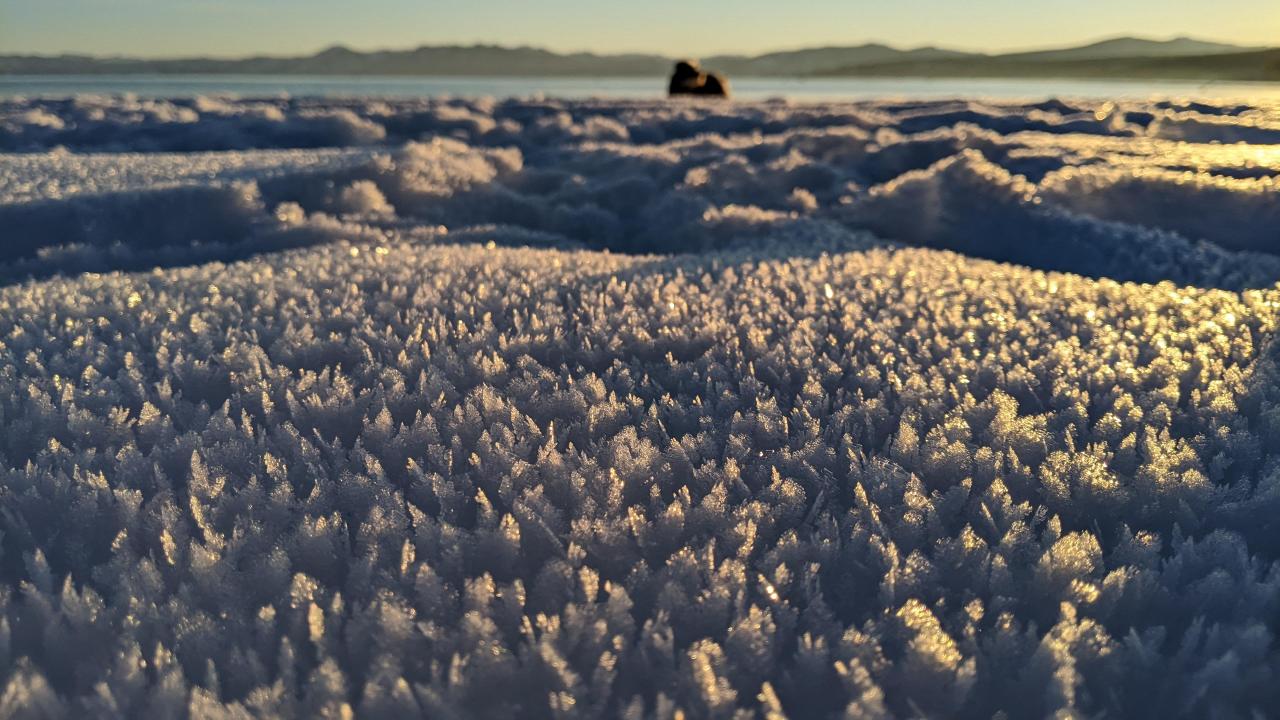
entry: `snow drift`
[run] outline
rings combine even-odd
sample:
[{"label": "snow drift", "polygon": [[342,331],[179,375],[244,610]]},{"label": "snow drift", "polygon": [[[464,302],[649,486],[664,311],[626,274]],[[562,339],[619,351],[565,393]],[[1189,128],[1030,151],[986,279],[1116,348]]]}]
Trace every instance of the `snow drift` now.
[{"label": "snow drift", "polygon": [[[302,221],[317,213],[380,229],[501,225],[562,245],[638,253],[697,251],[733,246],[742,238],[716,228],[724,207],[754,208],[876,233],[890,239],[1049,269],[1131,280],[1239,288],[1268,286],[1280,277],[1274,257],[1237,262],[1225,250],[1276,254],[1280,145],[1263,145],[1280,126],[1275,109],[1182,104],[1050,102],[1025,105],[952,101],[795,106],[784,103],[713,106],[635,102],[508,100],[148,100],[86,97],[69,100],[0,100],[0,146],[29,152],[0,158],[0,219],[17,239],[3,253],[21,263],[9,276],[55,271],[58,263],[32,263],[31,255],[55,255],[78,270],[145,267],[148,259],[129,260],[132,247],[147,242],[175,258],[194,245],[193,262],[280,247],[274,209],[285,202],[303,209]],[[319,143],[341,147],[312,153],[261,149],[233,153],[137,154],[161,150],[309,147]],[[228,208],[226,198],[246,192],[255,202]],[[130,154],[71,154],[65,150],[130,150]]]}]

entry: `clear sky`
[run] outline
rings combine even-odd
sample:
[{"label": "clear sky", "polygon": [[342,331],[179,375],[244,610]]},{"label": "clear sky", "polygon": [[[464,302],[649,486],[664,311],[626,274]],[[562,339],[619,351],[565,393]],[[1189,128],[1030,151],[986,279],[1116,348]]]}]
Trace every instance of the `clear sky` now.
[{"label": "clear sky", "polygon": [[358,49],[407,48],[425,44],[475,43],[528,44],[557,50],[640,51],[679,55],[702,55],[878,41],[900,46],[939,45],[961,49],[993,51],[1069,45],[1123,34],[1162,38],[1180,35],[1255,45],[1280,46],[1280,0],[637,0],[614,2],[607,0],[0,0],[0,54],[73,52],[143,56],[302,54],[340,43]]}]

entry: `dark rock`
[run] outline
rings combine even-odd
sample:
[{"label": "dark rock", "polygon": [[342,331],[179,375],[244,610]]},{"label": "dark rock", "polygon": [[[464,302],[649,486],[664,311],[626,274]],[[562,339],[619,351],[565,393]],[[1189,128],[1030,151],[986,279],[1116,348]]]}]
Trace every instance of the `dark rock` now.
[{"label": "dark rock", "polygon": [[676,64],[669,86],[669,95],[673,96],[682,95],[689,95],[719,97],[726,97],[730,96],[729,81],[720,74],[703,72],[696,61],[686,60]]}]

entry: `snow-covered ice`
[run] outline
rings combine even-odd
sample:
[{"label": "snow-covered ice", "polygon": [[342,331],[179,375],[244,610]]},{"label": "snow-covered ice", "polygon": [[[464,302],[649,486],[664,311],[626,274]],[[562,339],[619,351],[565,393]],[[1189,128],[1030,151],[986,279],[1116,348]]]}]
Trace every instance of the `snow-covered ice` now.
[{"label": "snow-covered ice", "polygon": [[[1239,288],[1268,286],[1280,277],[1276,227],[1280,226],[1280,110],[1274,107],[1214,106],[1198,103],[1093,103],[1051,101],[1024,105],[970,101],[706,105],[611,101],[467,100],[149,100],[85,97],[68,100],[0,100],[0,147],[21,152],[0,156],[0,217],[12,239],[0,254],[16,262],[9,275],[150,267],[160,252],[165,264],[238,257],[290,243],[326,242],[336,236],[492,225],[493,240],[639,252],[705,251],[776,238],[777,226],[822,225],[825,238],[866,229],[884,238],[1037,267],[1116,279]],[[303,211],[283,227],[275,210],[283,204]],[[359,189],[377,189],[385,206],[362,194]],[[768,226],[764,232],[742,232],[743,223]],[[1223,250],[1269,253],[1244,259]],[[363,227],[335,232],[336,222]]]},{"label": "snow-covered ice", "polygon": [[79,194],[98,194],[157,189],[192,184],[209,184],[251,180],[309,171],[338,169],[353,162],[372,158],[373,150],[345,149],[277,150],[235,152],[159,153],[150,154],[130,153],[71,153],[63,149],[28,154],[0,153],[0,202],[10,203],[46,199],[60,199]]},{"label": "snow-covered ice", "polygon": [[874,102],[818,105],[522,100],[145,100],[0,100],[0,473],[0,716],[133,717],[822,717],[1267,716],[1280,697],[1280,110],[1185,103]]}]

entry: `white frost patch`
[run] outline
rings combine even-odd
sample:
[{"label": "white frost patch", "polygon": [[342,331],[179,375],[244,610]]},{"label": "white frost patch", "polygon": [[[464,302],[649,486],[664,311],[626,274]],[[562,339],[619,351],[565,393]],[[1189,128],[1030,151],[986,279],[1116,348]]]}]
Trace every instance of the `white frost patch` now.
[{"label": "white frost patch", "polygon": [[308,151],[283,151],[275,150],[228,153],[140,154],[83,154],[58,151],[29,154],[0,154],[0,204],[65,198],[80,194],[97,194],[156,189],[189,184],[204,184],[254,180],[301,172],[335,171],[343,167],[369,161],[371,151],[354,149],[325,149]]},{"label": "white frost patch", "polygon": [[367,180],[358,180],[343,188],[339,194],[335,209],[340,212],[355,214],[375,214],[379,215],[394,214],[394,208],[388,203],[386,198],[374,182]]}]

